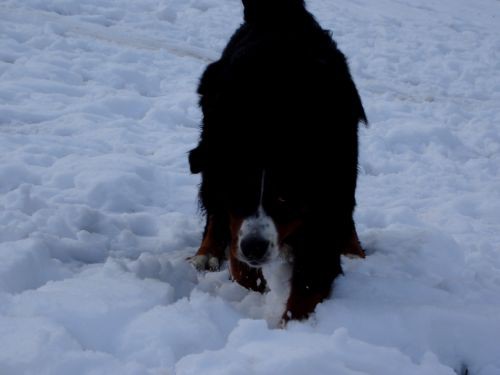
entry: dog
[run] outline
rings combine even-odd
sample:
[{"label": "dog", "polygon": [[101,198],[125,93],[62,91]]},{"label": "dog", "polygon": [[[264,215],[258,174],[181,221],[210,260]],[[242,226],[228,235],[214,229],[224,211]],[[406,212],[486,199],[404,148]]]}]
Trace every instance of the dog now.
[{"label": "dog", "polygon": [[353,219],[358,161],[358,125],[367,121],[361,100],[348,68],[345,56],[339,51],[329,31],[322,29],[313,16],[307,11],[303,0],[243,0],[244,21],[230,39],[219,60],[208,65],[200,80],[198,91],[203,117],[199,144],[188,153],[191,173],[201,173],[199,200],[206,222],[201,245],[191,260],[199,270],[217,270],[227,254],[231,277],[244,287],[261,292],[267,291],[261,267],[286,253],[291,266],[290,294],[282,317],[283,321],[306,319],[320,302],[329,297],[334,279],[342,272],[340,255],[345,253],[364,258],[364,252],[359,243]]}]

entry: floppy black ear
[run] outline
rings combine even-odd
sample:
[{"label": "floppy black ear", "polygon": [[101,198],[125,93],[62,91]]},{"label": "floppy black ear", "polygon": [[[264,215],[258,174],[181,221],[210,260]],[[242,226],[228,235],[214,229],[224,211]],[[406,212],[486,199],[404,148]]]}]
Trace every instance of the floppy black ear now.
[{"label": "floppy black ear", "polygon": [[205,160],[204,161],[205,156],[203,150],[200,146],[199,146],[190,151],[189,154],[188,158],[190,167],[190,170],[192,174],[196,174],[201,172],[204,170],[205,162],[204,164]]},{"label": "floppy black ear", "polygon": [[285,17],[290,14],[303,10],[305,6],[304,0],[242,0],[244,8],[244,17],[247,22],[255,21],[261,19],[268,19],[278,17],[277,20],[281,17]]},{"label": "floppy black ear", "polygon": [[260,0],[242,0],[242,1],[244,8],[244,17],[245,21],[250,22],[254,20],[259,11],[259,4]]},{"label": "floppy black ear", "polygon": [[245,8],[254,6],[258,4],[267,5],[271,5],[272,6],[274,4],[282,6],[290,6],[299,5],[303,6],[304,4],[304,0],[242,0],[242,2]]}]

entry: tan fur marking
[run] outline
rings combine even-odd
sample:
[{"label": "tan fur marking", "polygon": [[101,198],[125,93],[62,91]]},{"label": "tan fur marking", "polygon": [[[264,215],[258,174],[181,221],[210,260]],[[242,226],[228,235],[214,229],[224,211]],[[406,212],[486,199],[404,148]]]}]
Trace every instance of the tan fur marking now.
[{"label": "tan fur marking", "polygon": [[351,238],[347,246],[343,251],[342,254],[347,256],[350,257],[354,257],[365,258],[366,256],[365,252],[361,246],[356,230],[354,230],[352,234]]},{"label": "tan fur marking", "polygon": [[[199,257],[207,257],[201,264],[201,266],[197,266],[197,268],[204,269],[208,268],[208,269],[213,271],[218,269],[219,265],[225,257],[225,248],[224,244],[218,243],[215,239],[214,230],[213,217],[209,217],[208,222],[207,229],[200,246],[198,250],[194,256],[188,258],[186,259],[192,261]],[[210,258],[217,258],[215,269],[211,269]]]}]

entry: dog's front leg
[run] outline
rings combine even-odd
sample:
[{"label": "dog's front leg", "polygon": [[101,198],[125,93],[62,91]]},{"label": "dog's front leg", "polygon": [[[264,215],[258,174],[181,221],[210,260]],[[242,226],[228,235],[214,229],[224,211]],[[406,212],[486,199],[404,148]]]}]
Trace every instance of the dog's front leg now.
[{"label": "dog's front leg", "polygon": [[291,285],[290,294],[286,305],[286,309],[282,317],[282,321],[284,325],[290,320],[302,320],[308,318],[311,313],[314,312],[316,305],[329,297],[334,279],[342,272],[340,262],[340,253],[332,249],[331,253],[326,255],[313,254],[305,255],[300,253],[295,256],[291,281]]},{"label": "dog's front leg", "polygon": [[188,259],[198,270],[204,270],[217,271],[225,257],[225,251],[228,245],[229,239],[228,221],[223,214],[213,214],[211,215],[207,215],[207,220],[201,245],[196,254]]}]

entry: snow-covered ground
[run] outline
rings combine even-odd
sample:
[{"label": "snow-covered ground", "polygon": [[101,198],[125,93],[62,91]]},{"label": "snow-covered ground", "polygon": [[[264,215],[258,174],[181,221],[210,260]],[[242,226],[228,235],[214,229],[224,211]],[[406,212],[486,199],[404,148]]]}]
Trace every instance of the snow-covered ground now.
[{"label": "snow-covered ground", "polygon": [[198,246],[203,224],[196,211],[197,176],[188,175],[186,153],[197,141],[200,116],[195,93],[197,81],[207,62],[216,58],[241,19],[240,0],[0,0],[0,374],[321,374],[362,375],[441,374],[500,375],[500,2],[496,0],[309,0],[309,7],[326,28],[330,28],[348,58],[372,125],[361,131],[361,160],[356,221],[368,257],[364,260],[343,259],[345,275],[336,279],[333,297],[317,307],[315,316],[305,322],[292,322],[285,331],[272,326],[281,309],[279,291],[263,296],[249,292],[228,280],[227,270],[199,275],[185,260]]}]

